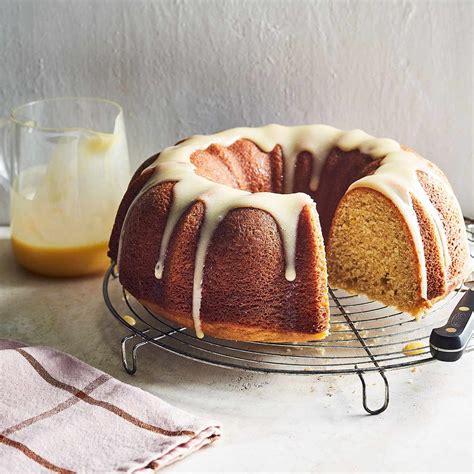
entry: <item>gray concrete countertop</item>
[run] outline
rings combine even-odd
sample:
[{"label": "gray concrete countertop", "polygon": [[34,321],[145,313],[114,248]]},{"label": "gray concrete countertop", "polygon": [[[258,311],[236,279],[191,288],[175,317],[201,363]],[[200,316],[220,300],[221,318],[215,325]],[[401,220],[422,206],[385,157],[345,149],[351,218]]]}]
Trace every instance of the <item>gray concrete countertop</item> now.
[{"label": "gray concrete countertop", "polygon": [[[467,353],[458,363],[435,363],[422,366],[413,372],[408,369],[388,373],[391,391],[391,402],[387,411],[378,416],[366,416],[361,403],[361,387],[357,376],[298,377],[294,376],[256,374],[213,367],[187,360],[153,347],[141,348],[137,375],[129,376],[121,366],[119,341],[125,334],[125,329],[109,314],[102,300],[101,277],[61,280],[42,278],[28,273],[17,266],[12,255],[6,229],[0,229],[0,337],[14,338],[32,344],[47,345],[69,353],[125,382],[138,386],[185,410],[220,420],[224,427],[222,440],[167,468],[167,472],[294,471],[334,472],[339,471],[415,472],[426,471],[472,472],[473,467],[473,356]],[[378,375],[368,376],[372,397],[381,397],[383,388]]]}]

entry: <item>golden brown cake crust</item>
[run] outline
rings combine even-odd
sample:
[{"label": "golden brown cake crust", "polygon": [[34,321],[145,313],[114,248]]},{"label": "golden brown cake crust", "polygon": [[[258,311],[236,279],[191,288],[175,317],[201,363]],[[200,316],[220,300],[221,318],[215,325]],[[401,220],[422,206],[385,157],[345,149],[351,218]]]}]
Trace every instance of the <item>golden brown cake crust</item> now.
[{"label": "golden brown cake crust", "polygon": [[314,197],[316,203],[322,203],[318,207],[318,211],[323,231],[323,237],[326,242],[328,240],[332,220],[337,207],[341,199],[351,184],[363,176],[367,173],[366,168],[375,161],[372,157],[363,154],[357,150],[346,152],[336,148],[331,151],[326,159],[320,176],[319,185]]},{"label": "golden brown cake crust", "polygon": [[[250,326],[246,327],[238,324],[234,324],[231,320],[226,322],[210,323],[203,321],[202,328],[205,335],[217,338],[239,341],[283,342],[290,342],[313,341],[324,339],[329,333],[328,329],[319,333],[312,333],[291,331],[273,330],[270,328],[261,328],[254,326]],[[193,328],[193,320],[189,313],[183,314],[167,311],[157,304],[148,302],[144,300],[139,300],[141,304],[147,308],[155,315],[166,318],[170,322],[189,328]]]},{"label": "golden brown cake crust", "polygon": [[435,230],[426,210],[416,198],[412,195],[413,208],[416,214],[423,244],[425,261],[425,266],[427,278],[427,298],[431,300],[443,295],[447,290],[445,270],[441,264],[441,250],[435,239]]},{"label": "golden brown cake crust", "polygon": [[153,164],[158,155],[155,155],[144,161],[136,171],[132,177],[127,190],[123,197],[118,210],[110,238],[108,255],[113,261],[117,262],[118,258],[119,242],[124,220],[129,208],[134,200],[153,174],[153,171],[144,172],[146,168]]},{"label": "golden brown cake crust", "polygon": [[[272,341],[312,340],[324,337],[329,325],[326,267],[323,242],[316,213],[312,207],[306,205],[301,212],[298,225],[296,256],[296,280],[288,281],[285,277],[285,258],[279,229],[273,217],[263,210],[244,208],[231,210],[216,229],[208,249],[204,269],[200,317],[204,333],[228,339],[237,339],[240,331],[242,340],[265,340]],[[154,272],[162,237],[172,200],[173,182],[159,184],[144,192],[127,213],[126,206],[132,202],[149,177],[136,172],[119,212],[111,243],[110,254],[112,258],[118,255],[118,236],[122,235],[120,244],[119,277],[123,286],[135,297],[178,323],[192,326],[193,322],[191,317],[194,268],[197,244],[206,204],[198,201],[191,205],[178,221],[169,244],[164,266],[165,270],[161,280],[156,278]],[[194,153],[192,160],[201,175],[234,186],[241,186],[252,192],[282,190],[282,159],[280,146],[265,154],[252,142],[241,140],[226,148],[213,145],[207,150]],[[221,165],[209,166],[214,161],[219,161]]]},{"label": "golden brown cake crust", "polygon": [[450,291],[458,285],[467,276],[465,273],[466,267],[465,263],[469,259],[468,248],[465,244],[464,222],[458,218],[458,212],[456,199],[452,194],[446,192],[446,188],[450,189],[450,185],[445,176],[433,163],[428,164],[436,174],[438,179],[421,171],[417,172],[419,182],[423,188],[434,207],[439,214],[446,233],[449,255],[451,262],[447,271],[447,280],[446,291]]}]

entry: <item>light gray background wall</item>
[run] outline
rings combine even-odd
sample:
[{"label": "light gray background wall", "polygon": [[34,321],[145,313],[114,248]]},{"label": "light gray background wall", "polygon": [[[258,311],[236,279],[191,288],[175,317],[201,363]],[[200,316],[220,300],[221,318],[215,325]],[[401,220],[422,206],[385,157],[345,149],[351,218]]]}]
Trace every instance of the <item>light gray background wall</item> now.
[{"label": "light gray background wall", "polygon": [[149,155],[187,135],[210,132],[240,125],[257,125],[273,122],[286,124],[327,123],[343,128],[361,128],[374,135],[391,137],[411,146],[441,166],[448,175],[462,203],[464,213],[474,217],[473,116],[473,1],[442,1],[199,0],[113,1],[0,0],[0,113],[6,114],[11,107],[36,98],[69,95],[104,96],[118,101],[124,106],[132,161],[135,166]]}]

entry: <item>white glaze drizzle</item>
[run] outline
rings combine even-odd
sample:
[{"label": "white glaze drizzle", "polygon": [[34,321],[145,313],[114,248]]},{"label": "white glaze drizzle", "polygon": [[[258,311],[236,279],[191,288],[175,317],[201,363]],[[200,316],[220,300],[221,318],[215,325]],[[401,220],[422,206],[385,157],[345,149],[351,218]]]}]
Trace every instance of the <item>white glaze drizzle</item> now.
[{"label": "white glaze drizzle", "polygon": [[402,215],[408,227],[414,243],[419,262],[421,278],[421,294],[423,298],[427,299],[427,284],[426,265],[423,244],[418,222],[412,203],[412,194],[417,198],[433,220],[435,227],[435,237],[441,250],[446,270],[450,263],[450,257],[447,248],[447,241],[443,226],[437,213],[420,184],[416,174],[417,170],[427,170],[425,160],[412,153],[399,150],[388,153],[374,173],[359,180],[352,184],[347,191],[362,187],[373,189],[388,197],[398,209]]},{"label": "white glaze drizzle", "polygon": [[205,262],[208,246],[217,227],[231,209],[238,208],[254,208],[261,209],[271,214],[277,223],[282,236],[286,262],[285,276],[288,281],[292,281],[296,278],[295,261],[297,230],[299,218],[302,208],[307,205],[315,209],[315,205],[309,196],[303,193],[287,194],[261,193],[252,193],[232,188],[209,180],[195,174],[193,164],[180,162],[166,162],[157,164],[155,178],[146,186],[145,190],[162,182],[176,182],[173,188],[173,198],[165,228],[163,233],[159,256],[155,270],[156,279],[161,279],[163,275],[166,253],[172,233],[176,224],[185,211],[193,203],[198,200],[205,204],[205,212],[196,251],[193,284],[193,293],[192,314],[197,337],[203,337],[199,315],[201,304],[202,286]]},{"label": "white glaze drizzle", "polygon": [[254,208],[261,209],[271,214],[278,224],[282,237],[286,261],[285,276],[288,281],[292,281],[296,278],[295,257],[297,230],[300,213],[304,206],[308,205],[315,208],[314,203],[308,195],[301,193],[288,195],[269,193],[250,193],[232,189],[233,192],[223,192],[222,188],[228,188],[222,185],[214,185],[198,199],[204,202],[206,207],[204,221],[200,230],[200,236],[196,252],[193,288],[193,298],[192,313],[197,337],[203,337],[200,320],[200,311],[205,260],[208,246],[217,227],[231,209],[240,208]]},{"label": "white glaze drizzle", "polygon": [[[154,174],[140,194],[161,182],[174,182],[172,203],[163,235],[155,273],[156,278],[162,279],[167,249],[175,226],[186,209],[196,201],[205,202],[205,212],[197,247],[194,268],[192,314],[197,336],[203,337],[200,318],[203,276],[208,246],[217,227],[231,209],[240,208],[259,208],[272,215],[279,227],[285,252],[285,277],[289,282],[296,278],[295,262],[296,236],[299,216],[304,205],[315,207],[310,197],[303,193],[288,194],[294,190],[294,176],[297,156],[305,150],[312,155],[312,174],[310,180],[310,190],[316,191],[320,174],[328,153],[336,147],[344,151],[359,150],[375,159],[384,158],[374,174],[354,182],[349,189],[368,187],[376,190],[387,196],[397,206],[405,220],[412,235],[420,263],[422,296],[426,299],[427,287],[423,245],[416,216],[411,205],[411,193],[426,207],[433,221],[446,269],[450,261],[445,232],[440,218],[417,179],[416,170],[422,170],[432,174],[423,160],[413,153],[402,150],[396,141],[389,139],[377,139],[360,130],[342,131],[333,127],[322,125],[312,125],[289,127],[273,124],[258,128],[236,128],[210,135],[196,135],[177,145],[164,149],[150,168],[154,168]],[[271,152],[277,145],[281,146],[284,159],[284,194],[264,193],[251,193],[216,183],[197,175],[190,159],[194,151],[207,149],[211,144],[228,146],[241,139],[251,140],[264,152]]]}]

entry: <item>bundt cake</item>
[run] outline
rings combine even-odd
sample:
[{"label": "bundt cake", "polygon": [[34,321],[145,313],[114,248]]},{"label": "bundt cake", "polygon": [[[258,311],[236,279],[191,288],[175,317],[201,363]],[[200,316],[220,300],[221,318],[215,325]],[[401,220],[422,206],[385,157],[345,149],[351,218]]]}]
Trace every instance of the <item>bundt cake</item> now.
[{"label": "bundt cake", "polygon": [[119,208],[110,241],[109,255],[118,265],[120,281],[124,288],[148,308],[185,327],[194,327],[198,336],[208,335],[226,339],[260,341],[306,341],[324,338],[329,331],[328,276],[331,284],[349,291],[361,293],[417,316],[460,283],[467,270],[469,260],[468,245],[460,207],[445,176],[436,166],[390,139],[377,139],[359,130],[345,131],[322,125],[291,127],[269,125],[261,128],[237,128],[207,136],[194,136],[166,149],[144,162],[134,175]]}]

